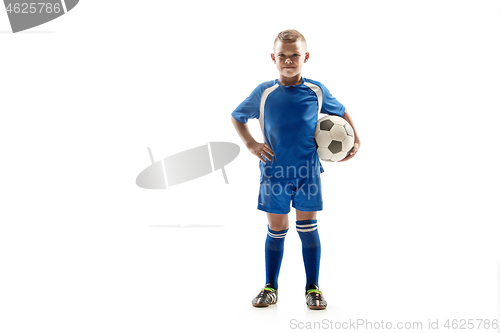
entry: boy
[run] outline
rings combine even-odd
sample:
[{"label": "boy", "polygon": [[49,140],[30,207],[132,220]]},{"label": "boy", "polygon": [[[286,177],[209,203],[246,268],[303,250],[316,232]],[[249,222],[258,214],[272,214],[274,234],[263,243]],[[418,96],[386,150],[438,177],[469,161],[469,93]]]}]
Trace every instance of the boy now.
[{"label": "boy", "polygon": [[[268,220],[268,232],[265,245],[266,285],[252,301],[254,307],[266,307],[277,302],[278,290],[278,277],[283,254],[284,240],[289,227],[288,216],[291,202],[296,211],[296,227],[302,243],[302,252],[306,275],[306,303],[310,309],[326,309],[327,303],[318,287],[318,281],[320,258],[320,241],[317,228],[316,212],[322,209],[320,174],[323,170],[316,151],[314,132],[318,117],[318,112],[341,116],[351,124],[355,133],[354,147],[350,153],[343,161],[347,161],[356,154],[360,146],[359,137],[350,118],[343,105],[339,103],[321,83],[301,77],[302,66],[309,58],[306,41],[303,35],[294,29],[280,32],[274,43],[274,52],[271,57],[279,72],[279,79],[262,83],[232,112],[232,123],[249,151],[260,159],[261,176],[258,209],[266,212]],[[250,133],[246,122],[251,118],[258,118],[265,138],[263,143],[257,142]]]}]

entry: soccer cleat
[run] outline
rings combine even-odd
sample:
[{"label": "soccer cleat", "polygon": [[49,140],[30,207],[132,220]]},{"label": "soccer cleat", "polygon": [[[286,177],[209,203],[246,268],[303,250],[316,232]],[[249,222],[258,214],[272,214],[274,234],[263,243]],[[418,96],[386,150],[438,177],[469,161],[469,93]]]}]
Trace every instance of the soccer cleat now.
[{"label": "soccer cleat", "polygon": [[327,303],[318,287],[315,285],[310,285],[308,290],[307,290],[305,295],[306,299],[306,304],[308,305],[309,309],[318,310],[322,310],[326,308],[327,307]]},{"label": "soccer cleat", "polygon": [[278,299],[278,292],[276,289],[272,288],[270,283],[268,283],[252,301],[252,305],[255,307],[267,307],[272,304],[276,304]]}]

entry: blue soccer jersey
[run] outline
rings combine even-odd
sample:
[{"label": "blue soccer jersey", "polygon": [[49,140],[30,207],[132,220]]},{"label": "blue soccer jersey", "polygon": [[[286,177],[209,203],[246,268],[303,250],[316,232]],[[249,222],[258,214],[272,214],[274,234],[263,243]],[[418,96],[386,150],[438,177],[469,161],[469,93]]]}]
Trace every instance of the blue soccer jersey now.
[{"label": "blue soccer jersey", "polygon": [[282,181],[296,178],[317,177],[323,170],[316,151],[314,136],[315,128],[318,118],[318,112],[333,115],[343,116],[345,107],[335,99],[323,84],[303,77],[302,83],[291,86],[282,86],[278,79],[260,84],[232,113],[233,118],[239,122],[244,123],[253,118],[259,119],[265,141],[274,153],[272,160],[265,163],[260,162],[261,180]]}]

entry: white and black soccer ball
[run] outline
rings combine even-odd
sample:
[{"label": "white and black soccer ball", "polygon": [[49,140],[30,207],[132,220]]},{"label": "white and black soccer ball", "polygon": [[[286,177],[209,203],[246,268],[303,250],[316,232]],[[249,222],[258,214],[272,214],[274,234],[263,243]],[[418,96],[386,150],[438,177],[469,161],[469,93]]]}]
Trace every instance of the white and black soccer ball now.
[{"label": "white and black soccer ball", "polygon": [[315,130],[315,140],[317,148],[317,152],[320,159],[326,161],[336,162],[344,159],[354,146],[354,132],[350,124],[344,119],[342,117],[329,115],[318,120]]}]

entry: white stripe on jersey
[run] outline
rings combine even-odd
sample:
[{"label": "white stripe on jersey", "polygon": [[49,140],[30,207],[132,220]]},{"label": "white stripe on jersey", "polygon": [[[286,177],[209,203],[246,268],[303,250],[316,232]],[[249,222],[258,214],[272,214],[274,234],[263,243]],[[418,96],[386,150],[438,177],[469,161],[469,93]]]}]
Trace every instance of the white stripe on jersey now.
[{"label": "white stripe on jersey", "polygon": [[265,103],[267,98],[269,94],[277,88],[278,88],[279,84],[277,82],[276,84],[264,90],[261,97],[260,106],[260,113],[259,120],[261,128],[264,137],[264,141],[265,143],[264,124],[264,113]]},{"label": "white stripe on jersey", "polygon": [[318,100],[318,112],[320,112],[322,107],[323,94],[322,89],[318,86],[312,83],[308,82],[304,82],[304,86],[305,85],[311,89],[316,93]]}]

